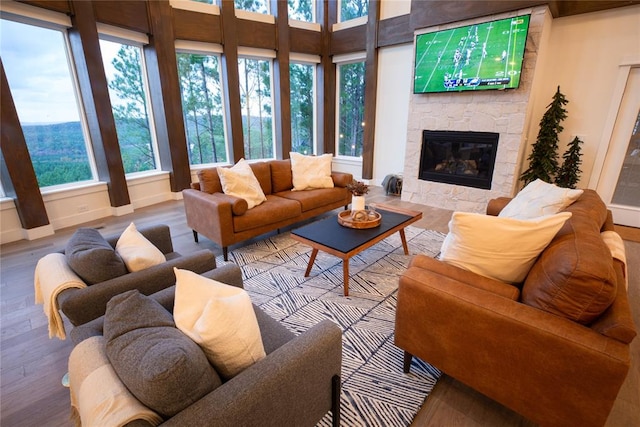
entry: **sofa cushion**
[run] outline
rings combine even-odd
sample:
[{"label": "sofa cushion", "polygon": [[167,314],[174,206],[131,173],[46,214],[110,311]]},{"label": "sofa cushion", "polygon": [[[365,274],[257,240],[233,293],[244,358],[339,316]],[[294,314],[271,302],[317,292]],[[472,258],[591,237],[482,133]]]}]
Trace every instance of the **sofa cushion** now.
[{"label": "sofa cushion", "polygon": [[248,205],[249,210],[265,201],[266,197],[252,169],[244,159],[240,159],[232,168],[219,168],[217,169],[222,187],[224,193],[230,195],[241,198],[246,200]]},{"label": "sofa cushion", "polygon": [[530,220],[522,220],[455,211],[449,224],[449,231],[442,245],[440,259],[448,263],[484,276],[508,283],[522,283],[539,254],[543,251],[572,213],[565,212]]},{"label": "sofa cushion", "polygon": [[121,235],[116,244],[116,251],[122,259],[130,272],[138,271],[166,262],[166,258],[164,254],[145,237],[137,229],[133,221],[124,231]]},{"label": "sofa cushion", "polygon": [[125,263],[115,250],[104,238],[97,230],[90,228],[79,228],[71,237],[67,243],[65,249],[65,257],[70,268],[88,284],[93,284],[98,283],[118,277],[128,273]]},{"label": "sofa cushion", "polygon": [[291,160],[293,188],[297,191],[318,188],[330,188],[334,186],[333,180],[331,176],[331,170],[332,154],[325,154],[318,156],[308,156],[294,152],[290,153]]},{"label": "sofa cushion", "polygon": [[274,195],[291,200],[299,201],[303,212],[305,212],[345,200],[346,191],[345,188],[339,187],[333,187],[335,188],[317,189],[313,189],[305,191],[284,191]]},{"label": "sofa cushion", "polygon": [[237,233],[261,227],[267,227],[272,224],[296,218],[302,214],[301,205],[299,202],[274,195],[268,195],[267,201],[258,206],[253,209],[248,210],[243,216],[233,216],[233,231]]},{"label": "sofa cushion", "polygon": [[148,407],[165,417],[171,417],[200,399],[221,384],[221,380],[198,345],[176,328],[171,314],[152,298],[142,295],[136,289],[114,296],[108,303],[104,319],[104,333],[107,355],[118,376],[136,398]]},{"label": "sofa cushion", "polygon": [[223,192],[222,187],[218,173],[216,168],[209,168],[205,169],[198,170],[197,175],[199,182],[201,191],[211,194]]},{"label": "sofa cushion", "polygon": [[253,162],[249,163],[249,165],[259,183],[262,190],[265,195],[272,194],[271,171],[270,162],[266,162]]},{"label": "sofa cushion", "polygon": [[174,316],[177,327],[201,346],[210,361],[224,378],[229,379],[236,375],[249,366],[265,357],[265,353],[255,313],[248,293],[243,289],[225,284],[199,275],[188,270],[174,269],[176,277],[176,286],[174,308]]},{"label": "sofa cushion", "polygon": [[585,190],[584,194],[573,204],[566,209],[574,215],[562,228],[531,269],[522,289],[522,301],[527,304],[583,324],[589,324],[601,315],[614,301],[617,290],[617,281],[611,253],[600,235],[600,230],[607,216],[607,208],[594,190]]},{"label": "sofa cushion", "polygon": [[538,179],[536,179],[523,188],[502,210],[498,216],[503,217],[522,219],[529,219],[547,215],[551,215],[560,212],[577,200],[583,194],[583,190],[579,189],[574,189],[562,188]]},{"label": "sofa cushion", "polygon": [[275,194],[280,192],[289,191],[293,188],[293,182],[291,164],[290,158],[285,160],[273,160],[269,162],[271,167],[272,192]]}]

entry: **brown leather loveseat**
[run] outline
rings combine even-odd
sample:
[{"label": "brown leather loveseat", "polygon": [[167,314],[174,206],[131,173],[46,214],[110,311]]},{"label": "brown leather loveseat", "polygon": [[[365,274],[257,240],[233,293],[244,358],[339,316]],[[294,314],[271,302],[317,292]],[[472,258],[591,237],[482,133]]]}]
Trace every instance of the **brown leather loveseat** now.
[{"label": "brown leather loveseat", "polygon": [[[422,255],[416,256],[399,281],[395,335],[395,344],[405,351],[405,372],[409,371],[411,359],[414,355],[440,369],[445,373],[541,425],[550,426],[600,426],[604,424],[630,367],[629,345],[636,335],[627,295],[624,265],[613,257],[601,234],[604,230],[613,230],[612,216],[596,192],[586,189],[578,200],[567,208],[573,214],[539,257],[520,286],[506,284]],[[496,216],[510,199],[501,198],[490,201],[486,213]],[[595,300],[608,291],[611,299],[604,306]]]},{"label": "brown leather loveseat", "polygon": [[216,168],[198,170],[198,182],[192,183],[190,189],[183,190],[183,195],[187,224],[193,231],[196,242],[200,233],[219,245],[223,250],[224,259],[227,260],[228,246],[318,215],[349,204],[351,200],[351,194],[345,187],[354,179],[350,173],[332,172],[334,187],[299,191],[292,191],[293,179],[290,159],[250,163],[253,172],[268,200],[248,211],[246,201],[240,198],[224,194]]}]

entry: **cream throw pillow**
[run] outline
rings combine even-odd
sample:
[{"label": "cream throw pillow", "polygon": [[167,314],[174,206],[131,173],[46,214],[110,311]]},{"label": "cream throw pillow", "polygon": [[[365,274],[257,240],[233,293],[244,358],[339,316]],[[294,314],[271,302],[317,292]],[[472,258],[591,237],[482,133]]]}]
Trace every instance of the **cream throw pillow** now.
[{"label": "cream throw pillow", "polygon": [[249,295],[245,290],[210,279],[190,271],[174,268],[176,280],[174,311],[174,319],[177,327],[199,345],[219,374],[226,379],[232,378],[246,368],[265,357],[265,353],[259,327]]},{"label": "cream throw pillow", "polygon": [[222,188],[224,193],[230,195],[245,199],[248,205],[249,210],[267,200],[263,191],[248,162],[242,158],[234,166],[230,168],[221,167],[217,168]]},{"label": "cream throw pillow", "polygon": [[536,259],[551,241],[565,222],[573,214],[565,212],[530,220],[523,220],[472,213],[454,212],[449,225],[449,231],[442,245],[440,259],[448,263],[484,276],[508,283],[519,283],[523,282]]},{"label": "cream throw pillow", "polygon": [[138,231],[133,221],[124,231],[116,243],[116,252],[123,260],[129,272],[136,272],[165,262],[166,258],[164,254],[144,236]]},{"label": "cream throw pillow", "polygon": [[308,156],[294,152],[290,152],[293,186],[293,190],[299,191],[308,189],[327,188],[333,188],[334,184],[331,175],[331,166],[333,154],[326,154],[318,156]]},{"label": "cream throw pillow", "polygon": [[574,202],[583,194],[583,190],[579,189],[574,189],[562,188],[538,179],[536,179],[523,188],[503,209],[498,216],[502,217],[522,219],[529,219],[557,213],[563,210]]}]

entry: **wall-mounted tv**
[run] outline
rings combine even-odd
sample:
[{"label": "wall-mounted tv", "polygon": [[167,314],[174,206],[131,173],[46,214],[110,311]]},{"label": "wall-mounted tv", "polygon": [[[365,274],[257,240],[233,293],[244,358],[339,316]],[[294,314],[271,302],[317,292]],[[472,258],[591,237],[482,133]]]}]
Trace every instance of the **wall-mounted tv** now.
[{"label": "wall-mounted tv", "polygon": [[519,87],[530,15],[520,16],[415,35],[414,94],[426,93],[503,89],[511,89]]}]

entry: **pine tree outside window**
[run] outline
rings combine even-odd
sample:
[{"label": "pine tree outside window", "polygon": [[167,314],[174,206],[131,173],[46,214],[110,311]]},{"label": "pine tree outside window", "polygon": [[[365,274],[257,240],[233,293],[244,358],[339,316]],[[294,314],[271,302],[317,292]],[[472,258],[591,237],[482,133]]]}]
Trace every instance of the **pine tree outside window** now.
[{"label": "pine tree outside window", "polygon": [[290,63],[290,91],[291,113],[291,129],[292,151],[307,155],[316,154],[315,133],[315,65],[298,63]]},{"label": "pine tree outside window", "polygon": [[244,156],[245,160],[268,159],[274,158],[274,133],[272,115],[272,64],[271,60],[240,57],[238,61],[239,71],[239,78],[244,144]]},{"label": "pine tree outside window", "polygon": [[337,153],[341,156],[361,157],[363,148],[364,118],[364,106],[365,62],[354,62],[356,63],[338,64],[337,69],[338,90],[337,127]]},{"label": "pine tree outside window", "polygon": [[112,107],[121,154],[126,174],[155,170],[158,164],[153,119],[148,96],[148,90],[141,46],[102,39],[100,45],[103,62],[109,89],[109,94]]},{"label": "pine tree outside window", "polygon": [[266,14],[269,14],[269,0],[235,0],[234,3],[235,8],[247,11]]},{"label": "pine tree outside window", "polygon": [[83,110],[80,102],[66,34],[63,30],[32,25],[2,19],[0,27],[1,35],[0,52],[15,105],[39,186],[44,189],[97,180]]},{"label": "pine tree outside window", "polygon": [[343,22],[362,17],[368,16],[368,10],[369,4],[368,0],[339,0],[339,13],[338,22]]},{"label": "pine tree outside window", "polygon": [[199,54],[187,52],[178,52],[177,56],[178,72],[180,83],[182,103],[189,160],[191,165],[226,162],[228,161],[228,148],[226,140],[222,85],[220,79],[220,56],[213,54]]},{"label": "pine tree outside window", "polygon": [[290,19],[293,19],[306,22],[315,22],[315,0],[288,0],[288,14]]}]

